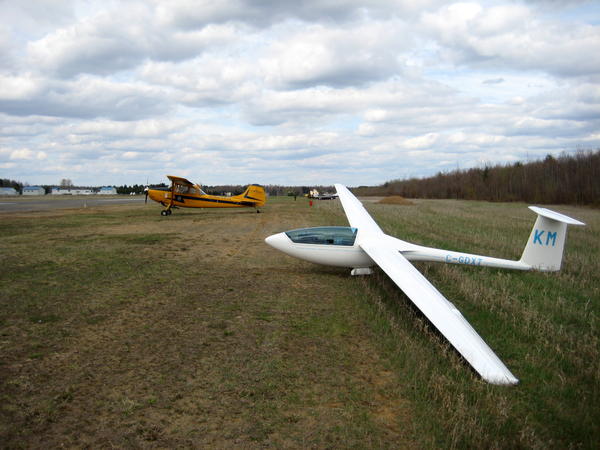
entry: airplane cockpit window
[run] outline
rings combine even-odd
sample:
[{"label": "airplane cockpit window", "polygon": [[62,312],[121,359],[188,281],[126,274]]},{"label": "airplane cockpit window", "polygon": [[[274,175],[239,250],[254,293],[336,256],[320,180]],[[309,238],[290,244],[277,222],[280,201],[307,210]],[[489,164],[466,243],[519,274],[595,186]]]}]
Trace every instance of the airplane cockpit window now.
[{"label": "airplane cockpit window", "polygon": [[294,243],[307,244],[334,245],[338,245],[353,246],[356,238],[357,230],[356,228],[348,227],[314,227],[312,228],[306,228],[287,231],[286,234]]},{"label": "airplane cockpit window", "polygon": [[188,193],[189,187],[186,185],[180,184],[176,184],[174,188],[175,192],[179,194],[184,194]]},{"label": "airplane cockpit window", "polygon": [[192,195],[208,195],[197,185],[192,186],[194,187],[189,187],[188,193]]}]

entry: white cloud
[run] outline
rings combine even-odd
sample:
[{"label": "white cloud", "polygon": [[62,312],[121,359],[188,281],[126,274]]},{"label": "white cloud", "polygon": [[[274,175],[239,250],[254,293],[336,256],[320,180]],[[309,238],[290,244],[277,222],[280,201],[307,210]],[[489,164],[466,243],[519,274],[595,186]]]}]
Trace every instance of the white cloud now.
[{"label": "white cloud", "polygon": [[414,138],[407,139],[402,143],[403,147],[410,149],[424,149],[431,148],[439,138],[439,135],[435,133],[427,133],[426,135],[414,137]]},{"label": "white cloud", "polygon": [[600,75],[600,59],[588,57],[596,53],[600,47],[600,30],[598,25],[563,23],[533,15],[535,11],[524,5],[514,4],[495,6],[487,8],[478,3],[456,3],[436,11],[423,13],[421,22],[424,28],[441,45],[439,55],[450,63],[454,63],[492,68],[510,67],[514,69],[542,71],[560,76],[588,76],[592,74]]},{"label": "white cloud", "polygon": [[11,95],[9,90],[3,90],[0,96],[0,111],[12,115],[44,115],[48,116],[85,118],[108,117],[120,120],[130,120],[138,118],[164,114],[171,107],[165,94],[165,89],[136,82],[118,82],[113,80],[91,76],[82,76],[72,81],[46,80],[37,84],[26,77],[17,79],[7,86],[15,86],[15,94]]},{"label": "white cloud", "polygon": [[26,74],[16,76],[6,75],[0,75],[0,101],[5,100],[11,101],[24,99],[28,99],[40,93],[44,88],[44,80],[40,78],[35,78],[26,73]]},{"label": "white cloud", "polygon": [[594,57],[600,48],[600,8],[587,2],[545,3],[496,0],[449,4],[441,1],[273,1],[227,0],[222,2],[172,1],[48,1],[39,9],[26,2],[7,0],[0,5],[0,73],[0,165],[10,178],[50,184],[67,175],[83,184],[145,183],[147,177],[160,181],[168,170],[207,183],[330,183],[369,184],[409,175],[424,175],[487,161],[510,161],[600,145],[600,59]]},{"label": "white cloud", "polygon": [[336,87],[355,86],[378,80],[383,80],[403,72],[399,55],[402,50],[407,48],[411,40],[404,23],[399,21],[384,21],[386,22],[369,23],[343,28],[329,27],[322,24],[305,27],[284,39],[275,42],[267,55],[261,62],[268,83],[275,87],[294,88],[324,85]]},{"label": "white cloud", "polygon": [[42,151],[35,151],[25,148],[14,150],[10,152],[9,159],[12,160],[23,160],[27,161],[34,160],[44,160],[47,158],[47,154]]}]

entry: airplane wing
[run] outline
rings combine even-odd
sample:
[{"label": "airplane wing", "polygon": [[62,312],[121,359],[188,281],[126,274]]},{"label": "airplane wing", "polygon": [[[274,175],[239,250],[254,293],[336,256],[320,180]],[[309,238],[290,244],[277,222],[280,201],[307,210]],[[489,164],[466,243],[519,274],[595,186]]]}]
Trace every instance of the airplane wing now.
[{"label": "airplane wing", "polygon": [[172,182],[180,185],[184,185],[192,187],[194,186],[194,183],[193,183],[186,179],[181,177],[167,175],[167,178]]},{"label": "airplane wing", "polygon": [[443,296],[399,251],[386,245],[383,232],[371,217],[357,198],[344,185],[336,184],[336,188],[351,227],[359,228],[359,245],[371,258],[400,288],[457,350],[486,381],[495,384],[515,384],[519,381],[507,368],[471,326],[456,307]]},{"label": "airplane wing", "polygon": [[518,380],[514,376],[466,320],[457,308],[442,295],[401,253],[380,243],[377,237],[370,236],[359,244],[362,248],[402,290],[456,349],[486,381],[495,384],[517,384]]},{"label": "airplane wing", "polygon": [[368,213],[360,201],[344,186],[340,184],[334,184],[349,222],[352,227],[357,228],[363,232],[367,232],[384,233],[381,229]]}]

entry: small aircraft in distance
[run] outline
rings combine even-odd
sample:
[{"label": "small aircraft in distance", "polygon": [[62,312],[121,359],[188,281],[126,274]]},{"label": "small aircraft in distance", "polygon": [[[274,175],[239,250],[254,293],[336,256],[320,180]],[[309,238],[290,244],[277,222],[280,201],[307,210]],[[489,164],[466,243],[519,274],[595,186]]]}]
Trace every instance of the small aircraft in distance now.
[{"label": "small aircraft in distance", "polygon": [[324,194],[319,194],[319,197],[318,195],[317,199],[322,200],[331,200],[339,198],[337,194],[326,193]]},{"label": "small aircraft in distance", "polygon": [[149,196],[153,200],[161,204],[165,208],[161,211],[161,215],[166,216],[171,215],[171,209],[180,207],[191,208],[222,208],[245,207],[254,207],[259,212],[258,208],[266,204],[266,196],[264,188],[262,186],[254,184],[249,185],[242,194],[230,197],[210,195],[205,193],[198,184],[194,184],[185,178],[167,175],[172,185],[168,188],[148,188],[146,191],[146,203]]},{"label": "small aircraft in distance", "polygon": [[523,270],[558,271],[561,265],[567,229],[567,225],[585,225],[584,223],[548,209],[532,206],[528,207],[538,215],[520,261],[514,261],[425,247],[410,243],[385,234],[364,208],[360,201],[343,185],[336,184],[336,189],[351,227],[321,227],[297,229],[272,235],[265,239],[267,244],[289,255],[315,263],[352,268],[351,275],[364,275],[372,273],[371,266],[378,265],[454,347],[487,382],[494,384],[517,384],[518,380],[477,333],[453,304],[448,301],[409,261],[427,261]]},{"label": "small aircraft in distance", "polygon": [[321,200],[330,200],[338,198],[338,194],[334,193],[329,193],[321,194],[315,189],[309,191],[308,198],[309,198]]}]

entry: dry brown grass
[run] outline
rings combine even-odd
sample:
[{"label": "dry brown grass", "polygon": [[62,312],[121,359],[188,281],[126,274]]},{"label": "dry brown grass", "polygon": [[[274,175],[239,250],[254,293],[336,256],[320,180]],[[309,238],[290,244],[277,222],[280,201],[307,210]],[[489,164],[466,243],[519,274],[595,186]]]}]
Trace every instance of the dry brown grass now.
[{"label": "dry brown grass", "polygon": [[[521,381],[517,387],[497,387],[483,382],[380,270],[373,277],[351,278],[347,270],[321,267],[290,258],[263,244],[266,235],[297,227],[347,224],[338,201],[308,203],[287,198],[271,199],[261,215],[249,210],[178,211],[164,219],[155,206],[120,206],[74,211],[0,216],[2,268],[0,275],[0,442],[6,447],[346,447],[594,448],[599,439],[600,363],[598,323],[600,288],[597,282],[600,216],[596,210],[560,207],[556,209],[588,222],[588,227],[570,229],[563,271],[557,274],[527,273],[427,264],[417,266],[460,310]],[[524,205],[414,200],[416,207],[404,208],[371,202],[364,204],[387,233],[421,244],[518,259],[535,217]]]},{"label": "dry brown grass", "polygon": [[263,243],[267,235],[304,224],[321,224],[323,210],[287,199],[271,202],[260,215],[251,210],[176,211],[168,218],[159,216],[157,207],[117,207],[0,217],[3,232],[1,247],[4,260],[0,298],[0,441],[7,447],[256,447],[409,446],[414,440],[410,403],[397,394],[397,375],[389,370],[369,329],[356,313],[356,303],[363,301],[347,271],[316,267],[284,256]]}]

